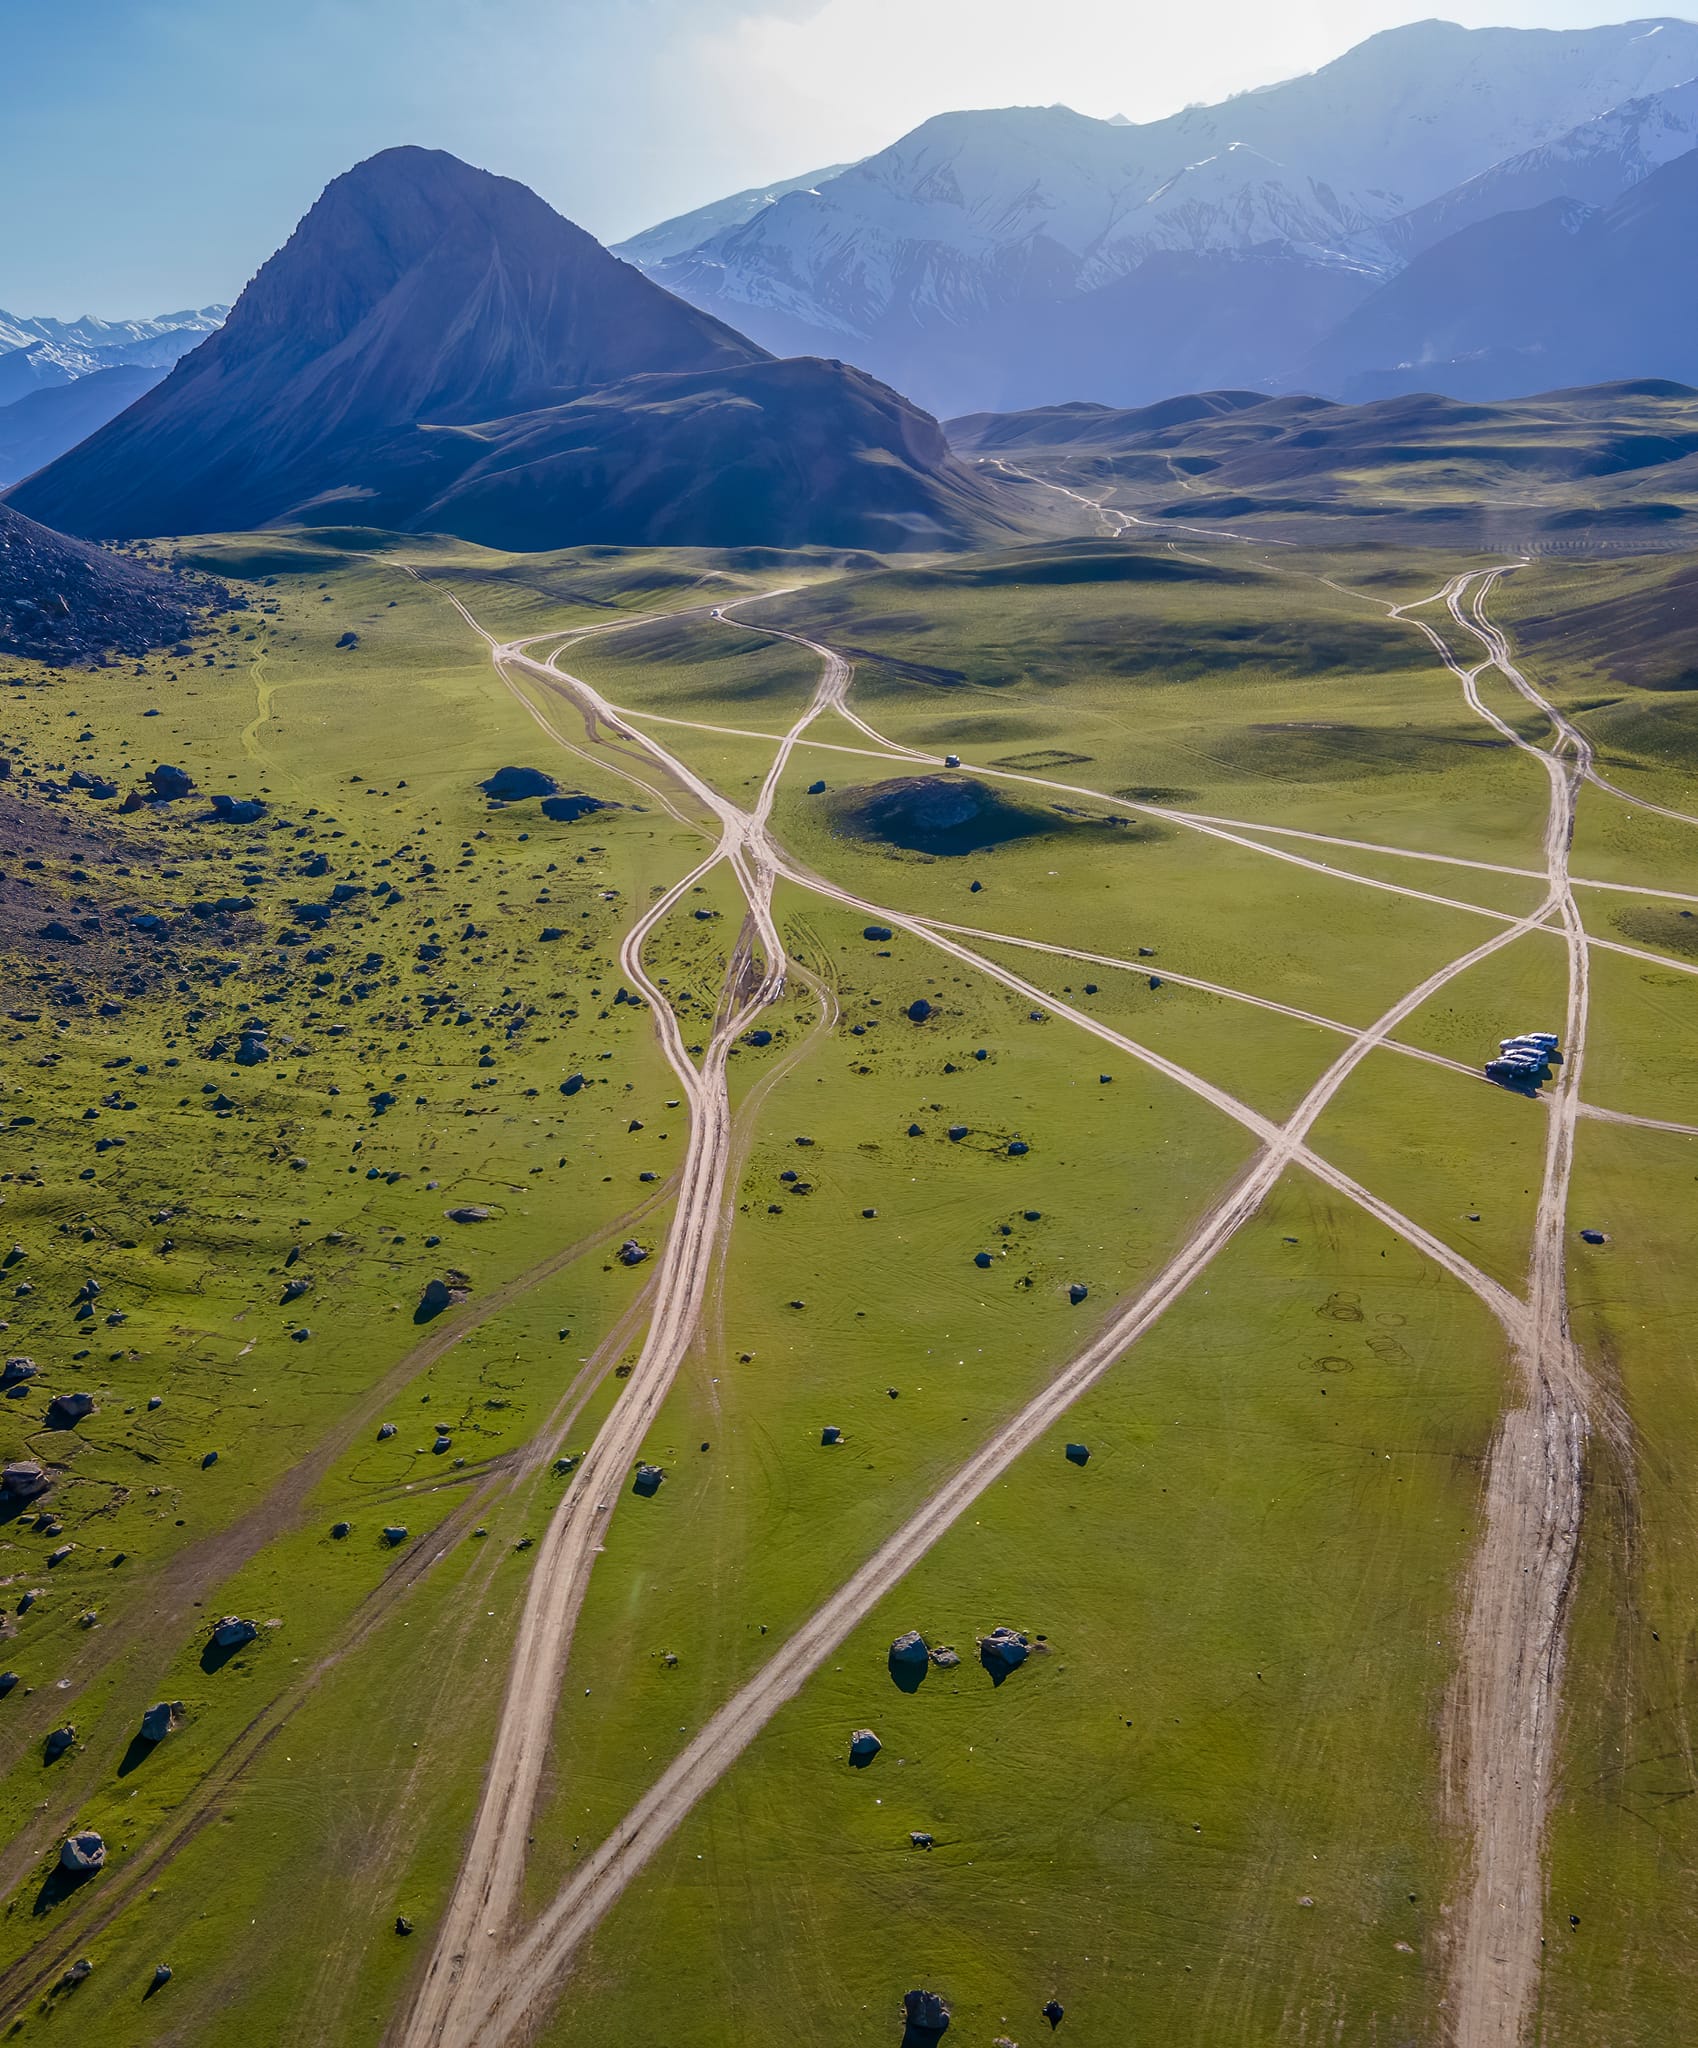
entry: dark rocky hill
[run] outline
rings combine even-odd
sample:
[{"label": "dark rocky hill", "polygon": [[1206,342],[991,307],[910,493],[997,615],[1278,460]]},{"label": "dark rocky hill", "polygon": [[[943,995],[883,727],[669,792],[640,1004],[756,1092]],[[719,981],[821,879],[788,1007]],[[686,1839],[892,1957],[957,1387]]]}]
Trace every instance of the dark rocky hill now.
[{"label": "dark rocky hill", "polygon": [[949,543],[999,523],[991,489],[956,464],[934,422],[870,380],[837,364],[777,364],[760,348],[623,264],[525,188],[436,152],[397,148],[338,178],[242,295],[226,324],[138,404],[13,494],[28,515],[93,538],[240,530],[307,519],[428,528],[530,549],[578,541],[809,542]]},{"label": "dark rocky hill", "polygon": [[0,653],[60,665],[83,665],[113,654],[133,656],[182,640],[207,610],[228,606],[229,596],[216,584],[182,577],[127,560],[106,550],[54,532],[0,505]]}]

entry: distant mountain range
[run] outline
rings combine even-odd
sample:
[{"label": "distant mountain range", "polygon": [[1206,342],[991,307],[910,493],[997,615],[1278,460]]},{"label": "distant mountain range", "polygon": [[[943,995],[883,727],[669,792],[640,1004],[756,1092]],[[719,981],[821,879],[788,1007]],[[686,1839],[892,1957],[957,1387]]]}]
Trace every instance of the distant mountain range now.
[{"label": "distant mountain range", "polygon": [[[1414,261],[1491,219],[1562,200],[1604,208],[1698,141],[1698,25],[1666,17],[1579,31],[1465,29],[1435,20],[1380,33],[1311,75],[1148,124],[1093,120],[1060,107],[943,114],[836,177],[821,173],[667,223],[621,246],[658,281],[774,349],[841,354],[942,413],[1089,397],[1125,405],[1217,383],[1291,389],[1323,374],[1340,394],[1417,362],[1442,388],[1452,353],[1463,364],[1498,341],[1468,329],[1462,304],[1438,354],[1375,305]],[[1673,374],[1655,353],[1658,337],[1622,323],[1607,375]],[[1691,243],[1672,242],[1665,260],[1682,264]],[[1529,389],[1552,381],[1528,362]],[[1414,327],[1444,325],[1436,310]]]},{"label": "distant mountain range", "polygon": [[136,321],[108,321],[88,316],[72,322],[18,316],[0,309],[0,407],[37,389],[61,384],[124,365],[167,369],[220,325],[230,308],[215,305]]},{"label": "distant mountain range", "polygon": [[780,362],[735,330],[663,290],[519,185],[436,152],[404,147],[384,152],[331,183],[282,251],[264,265],[215,334],[126,411],[12,493],[15,506],[46,524],[94,539],[246,529],[282,522],[348,523],[445,532],[497,546],[534,550],[577,542],[939,547],[1012,531],[996,489],[955,461],[936,422],[872,379],[835,361]]}]

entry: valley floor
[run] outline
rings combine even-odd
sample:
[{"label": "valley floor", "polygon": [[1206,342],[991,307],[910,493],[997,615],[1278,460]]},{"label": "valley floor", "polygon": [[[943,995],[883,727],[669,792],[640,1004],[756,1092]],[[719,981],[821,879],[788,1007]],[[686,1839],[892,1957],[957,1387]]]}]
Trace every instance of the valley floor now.
[{"label": "valley floor", "polygon": [[[5,1507],[3,1999],[20,2041],[72,2010],[79,2040],[430,2045],[898,2041],[906,1991],[938,1992],[964,2041],[1080,2041],[1650,2044],[1679,2040],[1693,1950],[1684,1570],[1691,1523],[1687,1244],[1698,1207],[1691,721],[1550,628],[1587,597],[1585,566],[1245,541],[1128,522],[1080,504],[1102,537],[919,563],[599,550],[530,558],[355,532],[231,538],[193,551],[247,597],[192,652],[83,674],[0,673],[14,737],[0,795],[0,944],[9,963],[0,1219],[11,1383],[4,1451],[51,1481]],[[1563,1038],[1550,1085],[1520,1094],[1483,1077],[1500,1037],[1544,1028]],[[118,813],[88,782],[138,783],[166,760],[197,790]],[[99,1830],[105,1867],[79,1882],[56,1868],[71,1828]],[[1545,629],[1536,663],[1514,637],[1531,588]],[[218,1648],[219,1617],[251,1618],[253,1640]]]}]

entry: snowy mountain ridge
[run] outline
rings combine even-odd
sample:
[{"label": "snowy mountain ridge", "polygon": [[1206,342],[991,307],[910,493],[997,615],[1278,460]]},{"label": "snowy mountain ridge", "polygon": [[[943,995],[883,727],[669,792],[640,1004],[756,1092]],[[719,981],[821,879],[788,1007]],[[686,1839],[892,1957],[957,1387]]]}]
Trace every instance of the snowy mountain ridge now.
[{"label": "snowy mountain ridge", "polygon": [[[1592,149],[1611,197],[1634,148],[1652,169],[1686,132],[1687,108],[1629,114],[1698,78],[1698,25],[1666,18],[1577,31],[1475,29],[1432,20],[1380,33],[1308,75],[1144,124],[1100,121],[1058,106],[939,114],[836,178],[809,180],[685,249],[659,256],[622,246],[660,282],[779,350],[851,351],[878,375],[912,363],[914,329],[965,328],[1110,287],[1158,257],[1220,261],[1272,252],[1372,280],[1396,273],[1422,229],[1403,225],[1471,181],[1498,177],[1505,191],[1534,177],[1529,161]],[[966,401],[971,392],[919,389],[922,400]]]}]

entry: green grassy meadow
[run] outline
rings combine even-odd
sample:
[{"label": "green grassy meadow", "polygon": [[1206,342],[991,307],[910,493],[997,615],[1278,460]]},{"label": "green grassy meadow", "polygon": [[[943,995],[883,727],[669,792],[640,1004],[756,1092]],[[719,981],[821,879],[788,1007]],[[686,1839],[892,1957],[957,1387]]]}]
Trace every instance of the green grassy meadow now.
[{"label": "green grassy meadow", "polygon": [[[1418,633],[1384,613],[1493,558],[1439,550],[1072,542],[937,562],[598,548],[530,558],[351,529],[206,539],[189,553],[247,600],[184,650],[70,674],[1,661],[0,950],[0,1335],[33,1366],[0,1407],[0,1453],[46,1466],[52,1488],[0,1518],[0,2031],[8,2041],[370,2044],[384,2039],[423,1971],[473,1822],[538,1540],[640,1351],[690,1128],[682,1087],[618,964],[622,935],[713,846],[711,811],[643,747],[644,735],[745,807],[816,688],[818,662],[758,619],[842,651],[857,713],[911,760],[831,714],[796,747],[775,792],[776,915],[795,973],[730,1055],[731,1169],[701,1325],[644,1443],[665,1482],[611,1517],[573,1641],[528,1846],[525,1905],[539,1910],[739,1684],[1179,1252],[1258,1154],[1255,1134],[1156,1060],[1281,1123],[1332,1064],[1355,1032],[1543,898],[1544,771],[1477,719]],[[894,2044],[911,1982],[945,1992],[964,2042],[1034,2041],[1056,1996],[1072,2043],[1442,2043],[1448,1940],[1468,1861],[1440,1755],[1486,1459],[1512,1387],[1503,1329],[1469,1289],[1297,1164],[1160,1320],[923,1558],[716,1784],[586,1943],[542,2038],[587,2048],[650,2018],[667,2047]],[[1593,1451],[1552,1821],[1541,2042],[1672,2044],[1690,2003],[1690,1238],[1698,1138],[1582,1119],[1571,1215],[1575,1333],[1628,1434]],[[1471,1072],[1372,1051],[1314,1123],[1310,1147],[1515,1293],[1524,1289],[1549,1109],[1478,1076],[1500,1035],[1562,1022],[1565,948],[1540,930],[1453,978],[1394,1034]],[[1697,1124],[1698,935],[1688,826],[1585,791],[1573,871],[1648,893],[1580,891],[1589,932],[1660,958],[1594,951],[1584,1099],[1615,1113]],[[1596,609],[1653,606],[1668,564],[1538,562],[1506,579],[1494,614],[1624,788],[1678,807],[1690,782],[1689,725],[1664,673],[1608,661]],[[656,925],[643,958],[699,1053],[747,935],[744,898],[722,862]],[[536,639],[631,721],[592,733],[566,683],[497,668],[448,595],[501,640]],[[502,767],[538,768],[587,805],[574,820],[479,788]],[[962,1654],[904,1694],[884,1658],[908,1627]],[[1003,1622],[1042,1636],[1023,1668],[993,1687],[972,1646]],[[132,788],[163,762],[194,777],[195,796],[121,810],[86,782]],[[73,1824],[103,1833],[106,1868],[76,1888],[52,1875]],[[1373,842],[1435,861],[1276,837],[1269,825]],[[223,1615],[258,1624],[233,1656],[208,1650]],[[161,1700],[180,1724],[154,1748],[137,1731]],[[885,1743],[865,1773],[846,1762],[858,1726]],[[1538,741],[1542,722],[1508,692],[1488,699]],[[76,1392],[94,1411],[55,1428],[48,1400]],[[1241,844],[1162,812],[1243,822]]]}]

